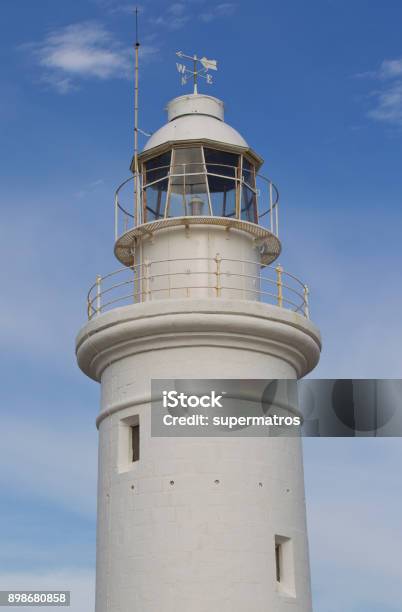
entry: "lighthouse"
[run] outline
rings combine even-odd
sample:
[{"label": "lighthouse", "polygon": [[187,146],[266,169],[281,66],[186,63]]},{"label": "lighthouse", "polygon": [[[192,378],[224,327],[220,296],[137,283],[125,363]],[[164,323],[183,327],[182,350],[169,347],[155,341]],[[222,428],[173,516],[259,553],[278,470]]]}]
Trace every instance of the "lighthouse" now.
[{"label": "lighthouse", "polygon": [[[299,379],[312,370],[320,359],[320,334],[309,318],[309,293],[306,285],[277,263],[282,247],[279,237],[279,191],[262,170],[263,159],[234,128],[225,122],[223,101],[202,93],[195,92],[174,98],[167,106],[167,122],[151,136],[131,164],[132,176],[117,189],[115,200],[115,236],[114,253],[120,265],[116,270],[97,277],[87,297],[88,321],[80,331],[75,345],[80,370],[101,384],[101,404],[97,422],[99,442],[97,525],[96,612],[312,612],[301,441],[298,437],[278,436],[236,437],[154,437],[151,431],[152,402],[151,381],[185,379]],[[208,76],[217,64],[194,56],[193,77]]]}]

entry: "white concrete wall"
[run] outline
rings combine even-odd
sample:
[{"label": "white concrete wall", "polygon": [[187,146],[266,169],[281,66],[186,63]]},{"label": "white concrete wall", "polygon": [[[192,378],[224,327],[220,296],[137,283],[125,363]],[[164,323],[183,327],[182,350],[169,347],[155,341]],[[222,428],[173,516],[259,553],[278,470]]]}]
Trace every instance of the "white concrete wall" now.
[{"label": "white concrete wall", "polygon": [[[141,430],[141,460],[123,472],[118,460],[119,429],[122,417],[134,414],[130,408],[102,421],[100,428],[100,461],[97,569],[97,586],[96,611],[135,612],[177,611],[202,612],[221,609],[225,612],[256,612],[293,610],[306,612],[311,610],[308,555],[300,442],[296,439],[197,439],[150,438],[150,405],[136,406],[134,413],[139,415]],[[276,584],[274,543],[276,535],[292,538],[294,554],[295,598],[287,597]]]},{"label": "white concrete wall", "polygon": [[[191,297],[192,298],[216,297],[218,281],[222,288],[218,294],[227,299],[258,299],[260,267],[259,263],[245,263],[247,262],[260,262],[260,253],[253,236],[243,231],[210,225],[192,225],[187,227],[181,226],[163,229],[152,237],[144,237],[137,251],[136,263],[150,262],[150,281],[142,280],[142,291],[146,292],[147,282],[152,295],[152,300],[159,299]],[[215,260],[217,253],[223,260],[220,265],[220,279],[216,278],[217,266]],[[146,276],[146,268],[142,266],[142,276]]]},{"label": "white concrete wall", "polygon": [[[99,466],[96,612],[272,612],[311,612],[311,601],[301,448],[299,439],[245,438],[151,438],[150,433],[150,378],[281,378],[302,376],[318,362],[320,344],[318,331],[304,318],[276,307],[250,302],[214,299],[194,300],[162,301],[117,309],[90,322],[81,332],[77,341],[78,361],[84,372],[102,382],[102,399],[99,429]],[[289,567],[291,588],[276,583],[275,554],[275,536],[291,539],[293,567]],[[140,461],[133,464],[128,462],[126,420],[137,415],[140,423]]]}]

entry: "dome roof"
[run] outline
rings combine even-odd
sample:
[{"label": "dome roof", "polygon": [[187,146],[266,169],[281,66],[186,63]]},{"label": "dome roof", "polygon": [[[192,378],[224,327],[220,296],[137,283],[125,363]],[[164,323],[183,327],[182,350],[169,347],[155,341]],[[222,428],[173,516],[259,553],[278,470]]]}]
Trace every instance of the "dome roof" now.
[{"label": "dome roof", "polygon": [[168,123],[163,126],[151,136],[144,147],[144,152],[168,142],[188,140],[207,140],[236,146],[248,149],[248,144],[236,130],[224,122],[223,103],[215,97],[199,94],[191,94],[173,99],[167,106],[168,116]]}]

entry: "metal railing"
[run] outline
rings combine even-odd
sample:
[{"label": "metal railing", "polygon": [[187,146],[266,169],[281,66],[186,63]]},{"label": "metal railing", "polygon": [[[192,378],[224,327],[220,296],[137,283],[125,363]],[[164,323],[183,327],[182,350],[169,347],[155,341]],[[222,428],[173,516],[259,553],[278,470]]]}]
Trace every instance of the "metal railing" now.
[{"label": "metal railing", "polygon": [[186,297],[212,297],[233,299],[237,298],[270,303],[291,310],[309,318],[309,289],[297,277],[285,271],[280,265],[261,267],[260,262],[223,258],[217,253],[214,258],[203,258],[199,257],[153,261],[146,260],[142,263],[134,266],[121,268],[104,276],[98,275],[87,296],[87,311],[89,320],[114,307],[144,302],[156,299],[170,299]]},{"label": "metal railing", "polygon": [[[154,219],[146,218],[145,214],[147,190],[161,187],[161,197],[163,201],[157,218],[162,219],[177,215],[171,214],[170,202],[173,194],[183,196],[183,217],[187,214],[186,198],[192,197],[187,191],[192,184],[203,182],[204,194],[207,206],[207,215],[214,216],[225,216],[247,220],[243,202],[246,192],[254,195],[256,202],[256,216],[249,220],[256,222],[279,238],[279,192],[272,180],[262,175],[244,169],[240,176],[238,167],[223,164],[211,163],[192,162],[155,168],[148,172],[149,176],[145,183],[142,174],[132,176],[122,182],[115,192],[114,202],[115,210],[115,241],[123,234],[136,226]],[[229,186],[232,182],[236,200],[236,209],[230,214],[217,214],[214,200],[216,193],[210,191],[210,181],[226,181]],[[138,189],[136,198],[133,185]]]}]

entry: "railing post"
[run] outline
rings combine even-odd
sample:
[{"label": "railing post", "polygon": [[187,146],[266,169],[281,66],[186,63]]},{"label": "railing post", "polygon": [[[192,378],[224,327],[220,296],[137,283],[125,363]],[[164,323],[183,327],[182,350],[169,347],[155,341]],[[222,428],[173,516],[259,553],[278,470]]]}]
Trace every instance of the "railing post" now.
[{"label": "railing post", "polygon": [[114,212],[115,214],[115,241],[117,241],[118,237],[118,195],[116,192],[115,197],[115,202],[114,200],[115,208]]},{"label": "railing post", "polygon": [[101,284],[102,278],[99,274],[96,277],[96,315],[100,314],[101,310]]},{"label": "railing post", "polygon": [[276,233],[274,232],[273,223],[273,200],[272,185],[272,181],[269,180],[269,196],[270,216],[270,229],[271,233]]},{"label": "railing post", "polygon": [[140,173],[139,178],[138,185],[139,187],[138,192],[138,196],[137,217],[134,221],[134,227],[136,227],[142,223],[143,211],[143,198],[144,194],[143,185],[143,180],[142,173]]},{"label": "railing post", "polygon": [[151,299],[151,295],[150,284],[151,280],[150,271],[151,263],[147,258],[144,262],[144,266],[145,270],[144,273],[145,297],[144,301],[147,301]]},{"label": "railing post", "polygon": [[307,319],[311,318],[310,317],[309,308],[309,289],[307,285],[304,285],[304,314]]},{"label": "railing post", "polygon": [[91,320],[93,312],[92,311],[92,301],[90,297],[91,296],[88,296],[87,301],[87,312],[88,320]]},{"label": "railing post", "polygon": [[138,289],[137,284],[138,286],[137,279],[137,268],[135,264],[134,263],[132,267],[133,273],[133,302],[134,304],[137,302],[138,296]]},{"label": "railing post", "polygon": [[214,259],[214,260],[216,264],[216,273],[215,271],[216,277],[216,297],[221,297],[221,292],[222,288],[221,283],[221,263],[222,259],[219,253],[217,253]]},{"label": "railing post", "polygon": [[278,239],[279,237],[279,201],[277,201],[275,205],[275,234]]},{"label": "railing post", "polygon": [[281,307],[283,306],[283,288],[282,277],[283,269],[281,265],[277,265],[275,269],[277,274],[277,294],[278,306]]},{"label": "railing post", "polygon": [[187,164],[183,163],[183,171],[182,169],[183,177],[183,195],[184,211],[184,215],[187,216],[188,216],[187,206],[186,189],[186,165]]}]

